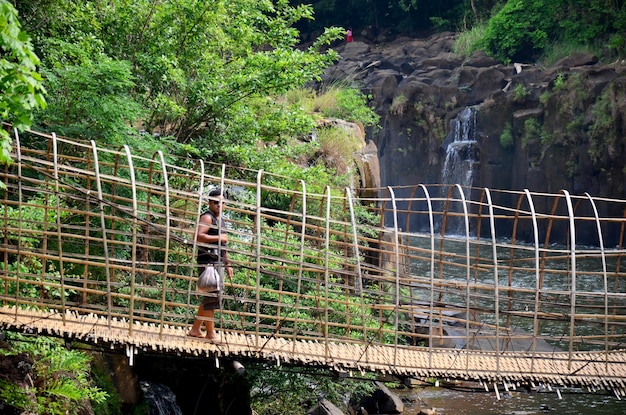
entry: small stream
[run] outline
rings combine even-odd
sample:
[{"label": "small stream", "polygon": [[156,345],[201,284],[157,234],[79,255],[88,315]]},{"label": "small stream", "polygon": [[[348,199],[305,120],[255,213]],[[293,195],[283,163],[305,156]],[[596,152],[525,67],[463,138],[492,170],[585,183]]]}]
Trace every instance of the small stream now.
[{"label": "small stream", "polygon": [[397,390],[393,390],[405,401],[405,410],[402,415],[416,415],[424,408],[434,408],[437,415],[531,415],[540,414],[569,415],[619,415],[626,414],[626,400],[618,400],[614,395],[588,393],[577,390],[563,390],[560,400],[555,390],[542,392],[514,391],[507,393],[502,393],[499,400],[494,392],[471,392],[435,387],[428,387],[424,389],[420,388]]}]

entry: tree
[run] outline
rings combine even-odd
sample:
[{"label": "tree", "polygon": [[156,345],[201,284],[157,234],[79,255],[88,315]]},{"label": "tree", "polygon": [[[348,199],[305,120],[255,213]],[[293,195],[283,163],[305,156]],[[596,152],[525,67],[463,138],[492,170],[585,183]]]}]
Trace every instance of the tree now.
[{"label": "tree", "polygon": [[[326,46],[344,33],[338,28],[327,29],[309,48],[299,48],[299,33],[292,25],[300,19],[312,19],[312,9],[308,6],[290,7],[287,0],[221,0],[210,2],[191,0],[116,0],[108,1],[30,0],[17,3],[28,16],[28,22],[37,34],[36,48],[41,53],[51,94],[60,97],[52,102],[49,110],[40,114],[37,122],[48,129],[73,127],[72,135],[87,138],[98,123],[109,126],[116,121],[165,136],[175,136],[178,143],[195,156],[214,158],[223,146],[276,140],[276,131],[294,124],[290,121],[295,110],[275,97],[290,89],[297,88],[318,78],[339,56]],[[111,95],[112,85],[118,85],[125,91],[112,91],[118,100],[103,108],[100,98]],[[312,123],[303,121],[292,134],[310,131]],[[120,138],[126,137],[118,127],[110,134],[98,133],[99,139],[113,135]],[[62,97],[72,97],[71,102],[61,102]],[[90,80],[89,85],[76,79]],[[137,145],[145,145],[148,140],[144,140]]]},{"label": "tree", "polygon": [[[22,30],[16,9],[6,0],[0,0],[0,121],[12,123],[14,128],[21,130],[29,128],[33,120],[33,111],[39,108],[45,108],[46,104],[44,96],[45,90],[42,84],[42,79],[36,68],[40,61],[34,51],[28,34]],[[0,128],[0,163],[6,164],[11,162],[11,138],[8,131],[4,128]]]},{"label": "tree", "polygon": [[504,62],[515,61],[533,61],[551,44],[558,43],[568,45],[595,46],[603,46],[608,43],[613,45],[617,53],[621,51],[620,46],[623,41],[623,32],[626,25],[626,5],[623,1],[615,2],[604,0],[536,0],[530,1],[508,0],[504,6],[491,18],[486,29],[482,45],[489,54]]}]

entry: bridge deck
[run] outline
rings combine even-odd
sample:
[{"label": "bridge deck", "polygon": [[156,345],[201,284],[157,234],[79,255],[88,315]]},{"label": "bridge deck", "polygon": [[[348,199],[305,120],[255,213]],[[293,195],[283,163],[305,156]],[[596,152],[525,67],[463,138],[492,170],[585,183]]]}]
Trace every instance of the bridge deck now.
[{"label": "bridge deck", "polygon": [[621,391],[626,391],[626,354],[622,349],[609,352],[576,352],[571,356],[565,352],[513,352],[497,353],[485,351],[462,351],[451,349],[410,346],[348,344],[293,340],[271,336],[222,331],[217,342],[189,337],[185,329],[180,327],[160,327],[146,323],[135,323],[130,327],[128,321],[110,320],[92,315],[65,314],[51,313],[2,307],[0,311],[0,325],[28,333],[38,333],[76,339],[86,343],[106,345],[112,348],[124,348],[132,363],[132,356],[137,353],[171,353],[179,355],[242,358],[276,362],[276,364],[320,365],[344,372],[374,371],[402,376],[425,378],[463,379],[493,383],[509,383],[533,381],[537,384],[559,385],[581,387],[605,388]]},{"label": "bridge deck", "polygon": [[[0,180],[7,186],[0,209],[0,327],[58,335],[145,352],[241,356],[297,364],[322,365],[344,371],[372,370],[403,375],[490,381],[526,381],[573,385],[603,385],[621,393],[626,375],[626,273],[621,266],[626,236],[626,201],[559,192],[554,194],[427,185],[379,189],[333,189],[234,167],[167,159],[161,152],[147,157],[133,155],[128,147],[118,151],[42,133],[31,132],[15,138],[14,163],[0,174]],[[227,200],[229,248],[236,275],[225,283],[225,301],[217,322],[223,342],[214,344],[185,336],[199,301],[195,287],[196,226],[208,189],[214,185],[231,190]]]}]

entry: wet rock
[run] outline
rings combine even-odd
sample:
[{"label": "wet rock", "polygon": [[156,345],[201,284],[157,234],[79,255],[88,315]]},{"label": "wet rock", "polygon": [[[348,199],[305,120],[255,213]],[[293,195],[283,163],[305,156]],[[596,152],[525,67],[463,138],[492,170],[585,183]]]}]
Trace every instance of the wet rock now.
[{"label": "wet rock", "polygon": [[363,399],[360,406],[370,414],[401,414],[404,410],[404,405],[400,397],[388,389],[385,385],[380,382],[376,382],[377,389],[369,396]]},{"label": "wet rock", "polygon": [[331,402],[325,399],[320,400],[314,407],[307,411],[307,415],[343,415],[343,412],[338,408]]}]

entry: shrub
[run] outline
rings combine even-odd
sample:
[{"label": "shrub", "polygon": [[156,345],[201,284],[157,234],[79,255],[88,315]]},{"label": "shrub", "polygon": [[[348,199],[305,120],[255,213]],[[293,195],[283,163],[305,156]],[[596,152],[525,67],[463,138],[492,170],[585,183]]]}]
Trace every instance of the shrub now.
[{"label": "shrub", "polygon": [[523,84],[517,84],[513,91],[514,99],[515,102],[524,102],[529,92]]},{"label": "shrub", "polygon": [[511,123],[507,123],[500,137],[500,144],[501,144],[503,148],[508,149],[514,146],[514,140],[512,132],[512,128]]},{"label": "shrub", "polygon": [[510,1],[490,20],[485,32],[483,43],[486,51],[497,59],[507,63],[513,61],[529,61],[539,52],[543,50],[547,43],[548,35],[554,28],[555,22],[545,16],[555,16],[552,2],[527,2],[519,1]]}]

